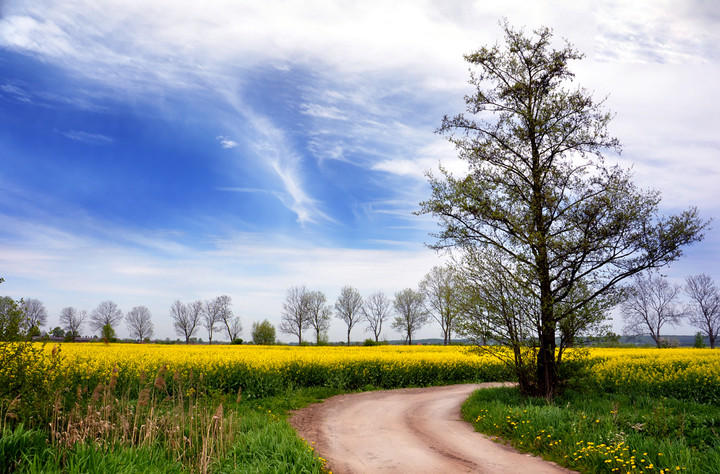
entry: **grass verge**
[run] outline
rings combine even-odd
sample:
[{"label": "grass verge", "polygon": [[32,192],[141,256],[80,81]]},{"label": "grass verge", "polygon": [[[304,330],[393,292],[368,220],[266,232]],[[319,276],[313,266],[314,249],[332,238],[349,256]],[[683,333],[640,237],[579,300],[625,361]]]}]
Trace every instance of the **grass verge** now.
[{"label": "grass verge", "polygon": [[[26,429],[21,425],[5,430],[0,437],[0,472],[61,472],[176,473],[187,472],[280,473],[285,472],[326,473],[325,462],[296,433],[286,421],[287,412],[336,394],[338,390],[323,388],[286,390],[277,396],[247,401],[216,393],[199,402],[184,401],[184,406],[178,407],[178,399],[155,402],[144,408],[140,428],[154,423],[155,429],[142,431],[143,437],[137,436],[138,430],[133,430],[132,418],[138,418],[137,403],[127,400],[97,399],[97,405],[89,404],[57,422],[52,435],[37,429]],[[220,438],[220,432],[225,442],[212,444],[208,440]],[[146,417],[150,408],[154,412],[151,419]]]},{"label": "grass verge", "polygon": [[702,404],[659,396],[570,392],[552,402],[522,396],[516,388],[503,387],[476,391],[463,406],[463,417],[474,425],[476,430],[500,438],[521,451],[534,453],[563,466],[585,473],[720,473],[720,406],[709,404]]}]

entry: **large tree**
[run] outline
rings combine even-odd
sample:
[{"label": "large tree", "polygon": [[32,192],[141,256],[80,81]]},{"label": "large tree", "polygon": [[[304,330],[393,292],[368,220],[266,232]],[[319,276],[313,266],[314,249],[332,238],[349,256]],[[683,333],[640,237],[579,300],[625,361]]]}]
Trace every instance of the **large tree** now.
[{"label": "large tree", "polygon": [[90,325],[92,329],[101,332],[110,329],[114,332],[117,325],[122,321],[124,316],[120,308],[113,301],[107,300],[102,302],[94,309],[90,315]]},{"label": "large tree", "polygon": [[709,339],[710,347],[714,349],[717,336],[720,332],[720,291],[710,276],[703,274],[687,277],[684,291],[691,301],[686,311],[688,322],[703,332]]},{"label": "large tree", "polygon": [[363,299],[358,290],[350,286],[344,286],[341,291],[335,304],[336,317],[344,322],[347,327],[347,344],[349,345],[351,341],[351,330],[362,318]]},{"label": "large tree", "polygon": [[396,293],[393,301],[393,305],[397,314],[392,323],[392,327],[403,334],[405,340],[408,345],[412,345],[413,335],[427,322],[428,316],[424,306],[424,294],[411,288],[407,288]]},{"label": "large tree", "polygon": [[661,335],[662,328],[668,325],[674,326],[679,324],[683,316],[683,312],[677,300],[681,290],[680,285],[672,284],[662,275],[644,274],[638,274],[634,279],[634,284],[627,289],[627,297],[621,305],[621,313],[626,322],[624,330],[627,334],[634,335],[649,334],[658,347],[662,346],[664,341]]},{"label": "large tree", "polygon": [[292,334],[298,336],[298,344],[302,344],[302,332],[309,327],[310,321],[310,317],[308,309],[308,291],[305,285],[292,287],[287,290],[286,298],[282,305],[281,322],[279,326],[281,332],[288,334]]},{"label": "large tree", "polygon": [[533,306],[525,309],[538,314],[532,340],[536,365],[535,378],[519,384],[524,392],[552,398],[560,387],[559,368],[563,354],[556,344],[559,326],[602,296],[611,292],[620,282],[648,268],[661,267],[680,257],[682,247],[701,239],[705,223],[694,208],[670,217],[659,216],[659,192],[637,190],[628,171],[605,163],[602,152],[619,150],[619,141],[607,132],[611,116],[585,89],[566,87],[573,76],[568,64],[583,57],[569,43],[558,50],[551,48],[552,30],[543,27],[528,36],[504,23],[505,45],[482,48],[465,56],[472,68],[470,82],[476,89],[465,98],[468,113],[444,118],[440,130],[456,147],[460,158],[467,166],[467,172],[457,178],[443,168],[439,177],[428,174],[432,192],[431,198],[421,204],[421,213],[429,213],[440,219],[441,230],[431,247],[462,252],[491,250],[500,254],[499,260],[511,262],[512,279]]},{"label": "large tree", "polygon": [[142,343],[153,335],[154,329],[151,319],[151,314],[148,308],[144,306],[135,306],[125,315],[126,322],[131,338],[137,338],[141,344]]},{"label": "large tree", "polygon": [[447,345],[451,342],[452,334],[455,329],[456,318],[458,314],[459,307],[458,302],[458,275],[454,268],[450,266],[435,266],[431,270],[423,279],[420,283],[419,288],[421,292],[425,295],[425,302],[427,311],[430,316],[437,321],[441,328],[443,336],[443,344]]}]

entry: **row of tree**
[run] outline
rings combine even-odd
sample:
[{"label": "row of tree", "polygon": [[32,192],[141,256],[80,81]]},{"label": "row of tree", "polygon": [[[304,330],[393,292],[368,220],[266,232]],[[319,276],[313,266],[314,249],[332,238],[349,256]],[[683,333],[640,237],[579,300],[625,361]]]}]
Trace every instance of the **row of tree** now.
[{"label": "row of tree", "polygon": [[[97,335],[106,340],[115,340],[118,326],[124,321],[131,338],[142,342],[151,339],[154,333],[151,311],[146,306],[136,306],[124,314],[115,302],[108,300],[102,302],[90,313],[71,306],[64,307],[59,314],[59,326],[50,331],[49,335],[75,340],[81,336],[81,332],[86,322]],[[231,297],[223,295],[207,301],[194,301],[186,304],[178,300],[171,305],[169,312],[176,334],[189,342],[200,328],[206,328],[210,344],[218,330],[225,332],[231,341],[237,339],[242,329],[239,317],[233,315]],[[44,304],[38,299],[30,298],[17,301],[8,296],[0,298],[0,340],[8,341],[35,337],[41,335],[40,328],[47,324],[48,314]]]},{"label": "row of tree", "polygon": [[242,328],[241,319],[233,314],[231,296],[222,295],[210,300],[198,300],[186,303],[177,300],[171,305],[170,314],[176,334],[184,338],[187,344],[199,328],[204,328],[207,332],[209,342],[211,345],[215,331],[224,331],[231,342],[239,338]]},{"label": "row of tree", "polygon": [[[328,305],[326,295],[320,291],[310,291],[304,286],[290,288],[282,307],[280,330],[285,333],[296,335],[299,343],[303,343],[303,331],[313,328],[316,342],[326,342],[333,315],[344,322],[347,327],[347,342],[351,342],[351,332],[360,322],[366,322],[376,341],[380,339],[385,324],[394,313],[396,317],[391,321],[391,327],[402,334],[409,345],[418,330],[434,318],[440,325],[445,345],[450,343],[454,328],[454,322],[460,308],[452,301],[456,296],[457,276],[451,267],[435,267],[421,282],[417,290],[407,288],[396,293],[392,300],[382,292],[376,292],[364,300],[356,288],[345,285],[333,307]],[[63,337],[76,341],[86,323],[98,336],[106,340],[115,340],[119,325],[124,321],[131,338],[142,342],[152,338],[154,331],[151,312],[146,306],[137,306],[124,314],[115,302],[108,300],[100,303],[91,313],[69,306],[62,308],[59,317],[60,326],[50,331],[51,335]],[[219,330],[231,341],[238,339],[242,330],[241,319],[233,314],[231,296],[223,295],[210,300],[185,302],[176,299],[171,305],[169,311],[175,333],[188,344],[204,328],[210,344]],[[33,298],[17,302],[8,296],[0,299],[0,337],[4,340],[40,335],[40,328],[47,323],[47,310],[41,301]]]},{"label": "row of tree", "polygon": [[[661,336],[661,330],[667,325],[676,326],[684,322],[700,330],[700,333],[707,337],[711,348],[715,348],[716,340],[720,331],[720,290],[710,276],[703,274],[686,277],[684,285],[673,284],[660,274],[641,274],[636,277],[633,285],[628,289],[627,296],[621,306],[621,313],[626,323],[624,330],[625,334],[649,334],[659,348],[668,342]],[[688,298],[684,302],[679,300],[682,293]]]},{"label": "row of tree", "polygon": [[321,291],[311,291],[304,285],[291,287],[287,292],[282,308],[280,331],[298,337],[298,343],[303,344],[303,331],[310,330],[314,332],[316,344],[327,340],[327,335],[333,316],[344,322],[347,329],[347,343],[351,343],[351,332],[358,324],[365,323],[377,342],[381,336],[384,324],[394,315],[390,326],[402,334],[407,344],[412,344],[413,337],[419,329],[433,319],[438,322],[441,328],[444,344],[450,344],[456,318],[461,309],[454,301],[458,279],[451,266],[436,266],[421,281],[418,289],[407,288],[395,293],[391,300],[383,291],[375,292],[364,300],[358,290],[351,286],[344,286],[333,306],[328,304],[326,295]]}]

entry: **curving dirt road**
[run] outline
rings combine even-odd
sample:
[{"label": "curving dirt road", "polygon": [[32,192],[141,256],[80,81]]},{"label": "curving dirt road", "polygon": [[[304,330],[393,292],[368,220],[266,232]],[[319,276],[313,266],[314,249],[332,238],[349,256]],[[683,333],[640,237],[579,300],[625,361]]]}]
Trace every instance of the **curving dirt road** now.
[{"label": "curving dirt road", "polygon": [[474,431],[471,425],[461,420],[460,406],[474,390],[501,384],[471,384],[415,389],[405,389],[340,395],[297,411],[288,421],[308,443],[313,443],[317,453],[326,459],[333,473],[449,473],[462,472],[485,473],[523,473],[544,474],[573,472],[533,456],[521,454]]}]

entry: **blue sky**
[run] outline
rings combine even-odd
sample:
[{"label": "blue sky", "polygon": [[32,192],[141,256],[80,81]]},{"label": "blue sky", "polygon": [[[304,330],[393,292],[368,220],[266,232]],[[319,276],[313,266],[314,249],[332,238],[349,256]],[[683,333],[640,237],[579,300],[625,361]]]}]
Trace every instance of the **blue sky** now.
[{"label": "blue sky", "polygon": [[[623,155],[607,157],[633,168],[637,184],[662,191],[664,213],[698,205],[704,218],[717,217],[720,143],[720,8],[711,1],[598,2],[594,1],[481,2],[455,1],[321,1],[285,2],[125,0],[5,1],[0,7],[0,270],[2,295],[39,298],[47,305],[53,327],[64,305],[91,311],[101,300],[112,299],[126,312],[138,304],[151,308],[157,337],[174,337],[168,314],[170,303],[230,294],[248,339],[251,323],[266,318],[277,325],[286,289],[301,284],[324,291],[332,302],[347,283],[366,296],[377,290],[393,293],[416,284],[442,258],[423,246],[436,226],[430,217],[411,214],[429,194],[424,172],[442,165],[458,170],[453,148],[434,132],[443,115],[462,111],[468,76],[462,55],[502,39],[498,21],[505,16],[514,26],[549,26],[587,55],[575,65],[577,83],[603,97],[616,116],[611,127],[623,144]],[[710,229],[705,241],[687,250],[686,257],[665,272],[676,281],[704,271],[720,282],[720,236]],[[343,323],[335,321],[330,340],[344,339]],[[422,330],[422,337],[439,335],[437,326]],[[367,337],[363,327],[353,330],[353,340]],[[388,328],[387,338],[399,337]]]}]

